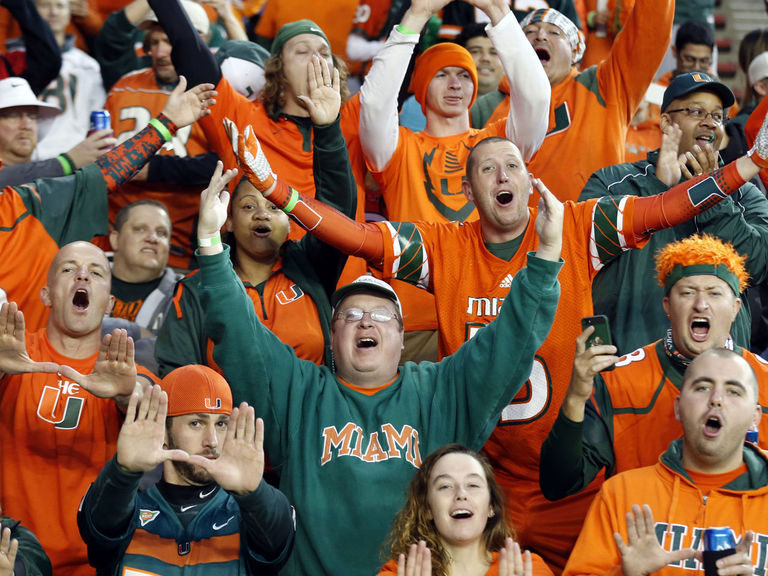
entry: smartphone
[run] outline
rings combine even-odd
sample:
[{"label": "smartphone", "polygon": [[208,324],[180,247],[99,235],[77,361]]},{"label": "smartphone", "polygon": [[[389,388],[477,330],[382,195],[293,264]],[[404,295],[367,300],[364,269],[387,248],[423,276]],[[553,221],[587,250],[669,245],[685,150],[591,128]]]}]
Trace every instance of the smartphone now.
[{"label": "smartphone", "polygon": [[[582,330],[590,326],[594,326],[594,331],[589,337],[586,342],[586,348],[598,345],[613,345],[608,318],[604,315],[596,315],[582,318],[581,322]],[[614,364],[607,368],[603,371],[609,371],[614,369]]]}]

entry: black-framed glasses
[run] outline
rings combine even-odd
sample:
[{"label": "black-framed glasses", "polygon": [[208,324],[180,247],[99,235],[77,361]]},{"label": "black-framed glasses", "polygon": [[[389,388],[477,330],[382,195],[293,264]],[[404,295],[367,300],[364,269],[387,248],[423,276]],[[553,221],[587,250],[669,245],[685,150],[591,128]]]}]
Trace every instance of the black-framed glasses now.
[{"label": "black-framed glasses", "polygon": [[673,110],[667,110],[666,113],[685,112],[688,117],[699,121],[703,121],[710,117],[711,117],[713,123],[717,125],[722,125],[724,120],[724,115],[723,111],[709,112],[701,108],[691,107],[686,107]]},{"label": "black-framed glasses", "polygon": [[336,315],[336,317],[342,319],[346,323],[360,322],[367,313],[371,320],[380,323],[387,322],[398,317],[396,313],[386,308],[376,308],[369,311],[365,311],[359,308],[351,307],[340,311]]}]

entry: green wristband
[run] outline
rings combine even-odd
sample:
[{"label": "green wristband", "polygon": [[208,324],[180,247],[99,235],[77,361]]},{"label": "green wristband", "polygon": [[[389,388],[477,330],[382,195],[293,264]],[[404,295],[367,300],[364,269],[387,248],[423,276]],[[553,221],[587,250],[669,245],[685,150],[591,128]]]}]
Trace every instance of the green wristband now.
[{"label": "green wristband", "polygon": [[64,176],[69,175],[73,173],[75,169],[74,167],[74,163],[70,157],[65,153],[61,153],[57,158],[61,165],[64,171]]},{"label": "green wristband", "polygon": [[222,244],[221,236],[219,232],[216,235],[208,238],[198,238],[198,245],[201,247],[210,247]]},{"label": "green wristband", "polygon": [[299,194],[295,189],[291,188],[291,196],[283,210],[284,212],[289,213],[291,212],[298,202],[299,198]]},{"label": "green wristband", "polygon": [[160,133],[163,137],[166,142],[170,142],[173,137],[171,133],[166,126],[165,126],[156,118],[154,118],[149,121],[149,124],[156,128]]},{"label": "green wristband", "polygon": [[401,33],[403,34],[410,35],[414,35],[419,33],[415,32],[400,24],[399,24],[397,25],[396,26],[396,30]]}]

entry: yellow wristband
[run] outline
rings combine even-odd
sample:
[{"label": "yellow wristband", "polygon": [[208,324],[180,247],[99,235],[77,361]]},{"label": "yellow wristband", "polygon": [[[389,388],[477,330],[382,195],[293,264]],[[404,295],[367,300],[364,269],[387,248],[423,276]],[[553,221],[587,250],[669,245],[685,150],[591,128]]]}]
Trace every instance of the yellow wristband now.
[{"label": "yellow wristband", "polygon": [[298,202],[299,198],[299,193],[295,189],[291,188],[291,196],[283,210],[284,212],[289,213],[291,212]]},{"label": "yellow wristband", "polygon": [[172,135],[168,128],[161,123],[158,119],[154,118],[149,121],[149,124],[156,128],[160,133],[163,137],[166,142],[171,141]]}]

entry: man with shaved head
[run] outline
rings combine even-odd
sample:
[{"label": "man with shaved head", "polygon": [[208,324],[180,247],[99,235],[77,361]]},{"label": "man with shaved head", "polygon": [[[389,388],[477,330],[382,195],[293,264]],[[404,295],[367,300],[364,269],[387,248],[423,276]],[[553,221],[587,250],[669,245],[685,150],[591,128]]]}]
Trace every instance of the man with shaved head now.
[{"label": "man with shaved head", "polygon": [[0,467],[0,498],[6,511],[34,531],[51,559],[55,572],[62,570],[69,574],[90,574],[85,546],[77,535],[76,515],[78,503],[90,483],[113,454],[122,419],[120,406],[126,404],[137,382],[154,382],[154,375],[133,363],[133,345],[123,330],[101,337],[102,318],[111,310],[114,298],[110,295],[111,276],[109,262],[100,248],[86,242],[73,242],[61,248],[52,261],[45,286],[41,289],[41,299],[50,312],[46,328],[26,335],[23,314],[13,302],[0,305]]}]

